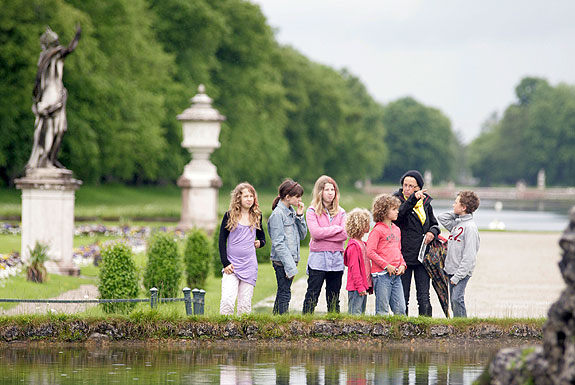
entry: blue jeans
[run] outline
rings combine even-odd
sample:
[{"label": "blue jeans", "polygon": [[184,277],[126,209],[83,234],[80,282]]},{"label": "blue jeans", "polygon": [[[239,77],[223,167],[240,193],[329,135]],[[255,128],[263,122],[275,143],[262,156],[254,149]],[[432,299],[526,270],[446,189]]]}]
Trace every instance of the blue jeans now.
[{"label": "blue jeans", "polygon": [[[469,280],[470,276],[468,276],[463,279],[459,281],[456,285],[451,285],[451,280],[449,284],[450,294],[450,301],[454,317],[467,317],[466,309],[464,299],[465,292],[466,286]],[[450,281],[453,276],[448,274]]]},{"label": "blue jeans", "polygon": [[367,301],[367,295],[363,296],[360,296],[358,291],[348,291],[348,313],[354,315],[366,314],[365,313]]},{"label": "blue jeans", "polygon": [[376,298],[376,315],[385,315],[389,314],[389,307],[395,315],[406,315],[406,306],[402,283],[401,276],[385,274],[381,275],[372,276],[373,285]]},{"label": "blue jeans", "polygon": [[283,314],[288,312],[289,308],[289,303],[291,299],[291,285],[294,279],[287,279],[285,271],[283,265],[279,265],[273,262],[272,263],[275,271],[277,284],[277,291],[273,309],[273,314]]}]

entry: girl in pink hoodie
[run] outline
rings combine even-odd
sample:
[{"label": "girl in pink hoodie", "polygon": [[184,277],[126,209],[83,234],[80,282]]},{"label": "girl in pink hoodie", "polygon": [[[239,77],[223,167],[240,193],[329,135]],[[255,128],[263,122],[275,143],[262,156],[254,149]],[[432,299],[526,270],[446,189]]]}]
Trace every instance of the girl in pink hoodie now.
[{"label": "girl in pink hoodie", "polygon": [[350,212],[346,221],[346,230],[350,239],[344,254],[344,264],[348,267],[346,288],[348,291],[348,313],[354,315],[365,314],[367,299],[367,295],[373,293],[371,275],[371,264],[367,254],[366,245],[362,238],[370,229],[370,215],[368,210],[356,208]]},{"label": "girl in pink hoodie", "polygon": [[311,239],[309,247],[310,251],[307,268],[308,278],[308,286],[303,305],[302,313],[310,315],[314,312],[324,281],[326,285],[326,299],[328,312],[339,312],[339,297],[344,269],[343,258],[344,245],[347,238],[345,227],[345,211],[339,205],[339,189],[334,179],[325,175],[321,175],[314,185],[312,202],[306,213],[306,222],[311,235]]}]

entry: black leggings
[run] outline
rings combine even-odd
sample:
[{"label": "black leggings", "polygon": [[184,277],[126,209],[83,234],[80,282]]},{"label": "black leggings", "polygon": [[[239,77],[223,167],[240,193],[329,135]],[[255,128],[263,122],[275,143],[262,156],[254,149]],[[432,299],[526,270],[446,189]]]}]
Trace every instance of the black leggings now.
[{"label": "black leggings", "polygon": [[322,286],[324,281],[326,282],[326,299],[328,312],[340,313],[339,298],[339,294],[341,289],[342,281],[343,271],[325,271],[308,268],[308,286],[303,305],[302,313],[307,314],[313,314],[318,301]]}]

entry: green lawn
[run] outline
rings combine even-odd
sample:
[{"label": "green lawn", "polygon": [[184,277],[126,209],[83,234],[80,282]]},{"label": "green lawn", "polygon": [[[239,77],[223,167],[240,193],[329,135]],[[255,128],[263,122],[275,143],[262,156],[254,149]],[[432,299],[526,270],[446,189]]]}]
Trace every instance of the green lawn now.
[{"label": "green lawn", "polygon": [[[75,213],[77,218],[85,218],[90,221],[84,223],[98,223],[110,225],[128,224],[134,226],[174,226],[180,215],[181,203],[181,191],[177,186],[157,187],[129,187],[118,185],[82,186],[76,193]],[[50,282],[41,286],[27,282],[23,276],[9,278],[3,282],[4,287],[0,287],[0,298],[10,298],[19,295],[28,298],[49,298],[54,297],[65,291],[76,288],[87,281],[97,284],[98,268],[94,266],[82,267],[82,278],[52,276]],[[264,263],[259,266],[257,285],[254,291],[253,304],[269,296],[275,295],[276,289],[275,273],[271,263]],[[18,217],[21,212],[21,192],[15,189],[1,188],[0,193],[0,217]],[[206,290],[206,314],[214,315],[219,313],[220,292],[221,279],[211,275],[203,289]],[[348,211],[358,206],[367,208],[371,206],[372,197],[352,189],[343,191],[341,205]],[[0,235],[0,253],[4,254],[20,250],[20,236],[10,235]],[[259,191],[259,201],[265,218],[271,214],[271,204],[277,193],[274,189]],[[74,238],[74,247],[82,246],[109,239],[110,237],[99,236],[91,237],[82,236]],[[221,215],[228,209],[230,189],[220,189],[218,211]],[[177,314],[184,314],[184,304],[161,304],[162,311]],[[301,252],[302,258],[296,279],[305,276],[308,248],[304,247]],[[146,255],[136,255],[135,262],[142,277],[146,260]],[[308,206],[311,199],[311,186],[306,186],[304,201]],[[89,311],[99,315],[100,310],[96,308]],[[147,308],[148,304],[139,304],[138,307]],[[181,287],[185,287],[185,281],[182,277]],[[142,288],[142,297],[148,296]]]},{"label": "green lawn", "polygon": [[[155,187],[151,186],[137,187],[130,187],[119,185],[108,185],[104,186],[83,186],[76,191],[75,216],[80,219],[95,220],[99,222],[110,220],[117,222],[133,221],[134,218],[145,221],[156,220],[163,220],[176,221],[180,218],[181,204],[181,190],[176,186]],[[17,218],[21,213],[21,191],[14,188],[0,188],[0,217]],[[340,204],[348,211],[356,207],[370,208],[373,197],[353,189],[343,189]],[[277,193],[275,189],[258,190],[260,206],[266,217],[271,213],[271,204]],[[229,197],[230,189],[224,189],[219,190],[218,210],[221,215],[226,211],[229,205]],[[307,187],[303,202],[308,206],[311,200],[311,187]]]}]

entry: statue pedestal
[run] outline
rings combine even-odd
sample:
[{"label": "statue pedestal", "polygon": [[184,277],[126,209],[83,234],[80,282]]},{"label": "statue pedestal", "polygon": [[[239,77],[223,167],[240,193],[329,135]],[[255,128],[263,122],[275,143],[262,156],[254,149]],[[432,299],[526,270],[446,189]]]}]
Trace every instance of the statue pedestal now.
[{"label": "statue pedestal", "polygon": [[22,223],[21,254],[25,263],[30,258],[30,250],[39,242],[49,246],[50,261],[45,264],[48,272],[69,275],[79,275],[80,271],[79,267],[75,265],[72,258],[74,230],[74,212],[75,190],[79,188],[82,182],[74,178],[71,170],[54,168],[37,168],[27,170],[26,176],[15,180],[16,187],[22,190]]},{"label": "statue pedestal", "polygon": [[182,190],[182,205],[181,218],[177,227],[179,230],[186,231],[196,227],[205,230],[208,234],[212,234],[218,224],[217,212],[218,202],[218,191],[222,184],[220,177],[217,174],[216,167],[210,162],[206,160],[202,161],[194,160],[185,167],[184,174],[178,179],[177,184]]}]

